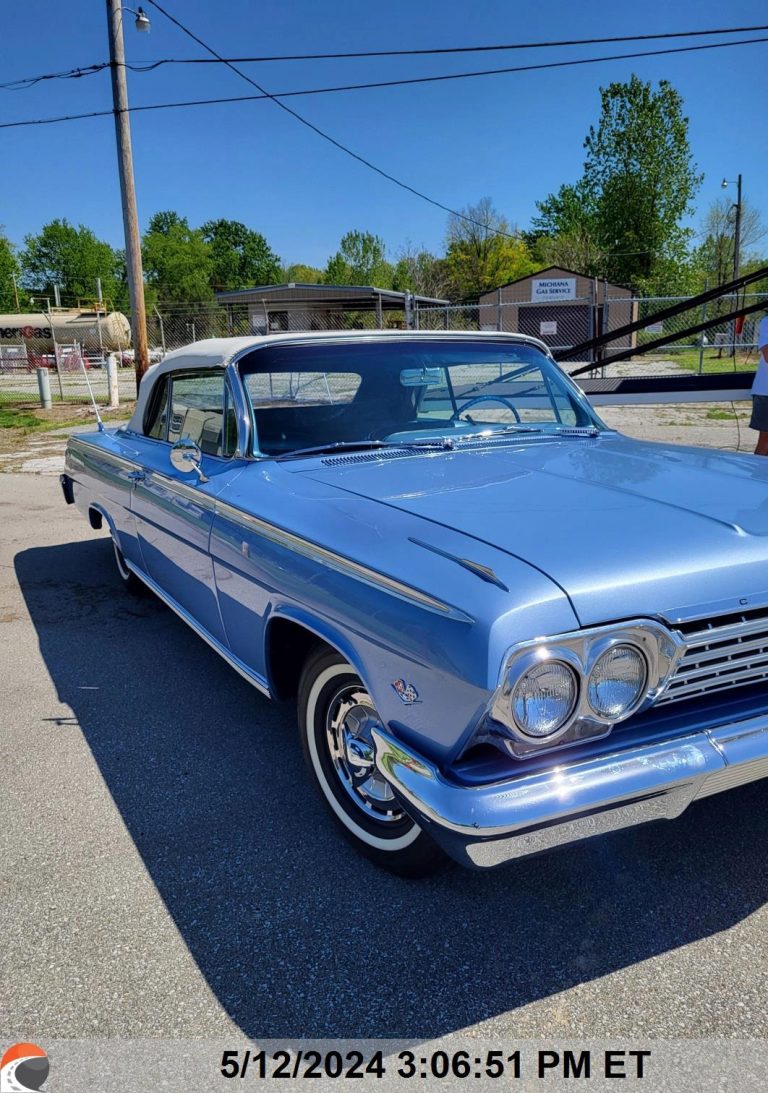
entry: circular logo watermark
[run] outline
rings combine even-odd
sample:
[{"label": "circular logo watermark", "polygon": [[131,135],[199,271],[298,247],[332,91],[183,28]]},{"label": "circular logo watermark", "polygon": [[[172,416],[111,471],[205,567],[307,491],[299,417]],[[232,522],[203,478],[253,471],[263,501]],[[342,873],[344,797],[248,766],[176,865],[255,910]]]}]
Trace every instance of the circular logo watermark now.
[{"label": "circular logo watermark", "polygon": [[45,1052],[35,1044],[27,1042],[20,1042],[9,1047],[0,1060],[0,1093],[36,1093],[41,1090],[49,1074],[49,1061]]}]

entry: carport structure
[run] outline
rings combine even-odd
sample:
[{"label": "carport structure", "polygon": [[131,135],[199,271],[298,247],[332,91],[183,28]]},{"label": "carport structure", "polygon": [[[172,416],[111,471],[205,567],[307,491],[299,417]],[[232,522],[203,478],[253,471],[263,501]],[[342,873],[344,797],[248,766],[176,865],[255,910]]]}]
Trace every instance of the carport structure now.
[{"label": "carport structure", "polygon": [[412,328],[415,307],[447,305],[446,300],[371,286],[288,283],[216,293],[217,301],[227,309],[247,306],[250,328],[253,333],[263,334],[290,331],[318,331],[369,327],[381,329],[385,327]]}]

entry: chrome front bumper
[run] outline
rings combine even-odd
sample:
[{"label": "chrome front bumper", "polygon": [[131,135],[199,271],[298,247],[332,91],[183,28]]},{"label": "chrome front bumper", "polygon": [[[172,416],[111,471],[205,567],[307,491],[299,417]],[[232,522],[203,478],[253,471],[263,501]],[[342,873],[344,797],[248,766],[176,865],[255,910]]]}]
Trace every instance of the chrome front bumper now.
[{"label": "chrome front bumper", "polygon": [[527,774],[489,785],[467,786],[445,779],[436,766],[401,743],[383,729],[373,729],[377,765],[414,818],[457,862],[478,868],[490,868],[507,861],[611,831],[654,820],[677,818],[692,801],[768,776],[768,716],[764,715],[658,743],[631,747],[586,760],[563,763],[551,769]]}]

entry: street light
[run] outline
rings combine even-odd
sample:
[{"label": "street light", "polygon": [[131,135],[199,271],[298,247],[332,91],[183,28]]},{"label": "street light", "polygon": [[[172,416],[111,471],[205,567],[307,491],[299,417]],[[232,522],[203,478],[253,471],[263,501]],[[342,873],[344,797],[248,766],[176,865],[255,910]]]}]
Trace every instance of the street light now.
[{"label": "street light", "polygon": [[127,7],[122,9],[136,15],[135,26],[137,31],[142,32],[149,33],[151,27],[151,23],[149,17],[141,6],[135,11]]},{"label": "street light", "polygon": [[127,11],[136,16],[135,24],[137,31],[148,32],[151,22],[141,7],[136,10],[122,7],[119,0],[106,0],[112,89],[125,243],[126,264],[131,310],[131,320],[137,388],[149,365],[141,247],[133,168],[123,34],[123,12]]},{"label": "street light", "polygon": [[735,205],[734,249],[733,277],[735,281],[739,277],[740,261],[740,244],[742,209],[742,175],[739,173],[736,180],[728,180],[724,177],[721,184],[721,188],[725,189],[730,185],[735,184],[737,187],[737,199]]}]

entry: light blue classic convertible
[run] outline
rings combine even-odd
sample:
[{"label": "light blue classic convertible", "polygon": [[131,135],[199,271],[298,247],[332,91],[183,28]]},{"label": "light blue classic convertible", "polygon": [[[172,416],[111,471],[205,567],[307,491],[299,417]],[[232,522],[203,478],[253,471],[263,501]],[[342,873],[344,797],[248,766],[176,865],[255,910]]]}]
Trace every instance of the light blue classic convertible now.
[{"label": "light blue classic convertible", "polygon": [[65,499],[110,532],[119,574],[128,590],[150,588],[265,696],[297,699],[301,741],[311,776],[337,824],[361,851],[393,871],[414,875],[431,870],[448,854],[467,866],[487,867],[608,831],[681,814],[693,801],[768,775],[768,459],[634,441],[607,429],[540,342],[520,335],[404,332],[303,334],[203,341],[172,353],[147,373],[129,425],[70,439],[62,483]]}]

